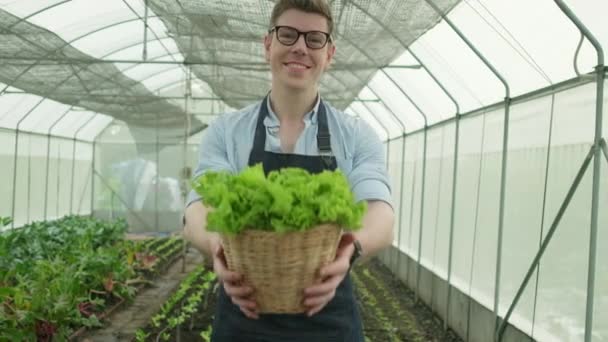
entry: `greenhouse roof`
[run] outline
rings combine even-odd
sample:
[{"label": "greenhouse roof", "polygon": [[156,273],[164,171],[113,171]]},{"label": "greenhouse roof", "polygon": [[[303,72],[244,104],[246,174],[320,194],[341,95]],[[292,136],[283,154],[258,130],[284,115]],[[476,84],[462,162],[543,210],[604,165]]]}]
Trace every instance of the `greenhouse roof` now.
[{"label": "greenhouse roof", "polygon": [[[44,0],[0,0],[0,59],[1,105],[10,111],[0,113],[0,126],[40,132],[55,131],[57,120],[70,120],[71,134],[92,125],[91,137],[114,119],[144,130],[162,126],[162,137],[177,137],[198,132],[215,116],[257,100],[269,90],[270,74],[263,55],[262,38],[268,28],[268,20],[273,0],[226,1],[172,0],[110,0],[102,2]],[[383,138],[393,138],[503,100],[562,82],[593,71],[598,62],[595,50],[553,1],[443,0],[400,1],[330,0],[336,19],[336,55],[331,69],[322,80],[321,93],[334,105],[369,121]],[[608,44],[608,28],[595,13],[607,13],[608,5],[606,1],[577,1],[569,5],[604,47]]]}]

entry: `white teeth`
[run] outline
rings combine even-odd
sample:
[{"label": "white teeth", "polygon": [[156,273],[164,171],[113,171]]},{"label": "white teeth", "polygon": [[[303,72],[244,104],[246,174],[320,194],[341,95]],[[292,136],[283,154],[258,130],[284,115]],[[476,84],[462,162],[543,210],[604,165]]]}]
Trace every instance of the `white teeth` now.
[{"label": "white teeth", "polygon": [[294,63],[288,63],[287,66],[293,68],[304,69],[307,67],[305,66],[300,64]]}]

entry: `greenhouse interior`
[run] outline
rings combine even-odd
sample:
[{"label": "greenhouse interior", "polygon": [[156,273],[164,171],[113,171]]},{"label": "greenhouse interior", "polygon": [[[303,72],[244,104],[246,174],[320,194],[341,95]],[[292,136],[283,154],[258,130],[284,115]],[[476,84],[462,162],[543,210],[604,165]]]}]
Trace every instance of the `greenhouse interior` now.
[{"label": "greenhouse interior", "polygon": [[[382,143],[395,220],[392,244],[350,271],[367,341],[608,341],[608,262],[608,225],[608,131],[605,51],[608,47],[607,0],[328,0],[335,19],[331,43],[337,48],[330,66],[320,80],[319,94],[335,108],[370,125]],[[216,119],[262,100],[270,90],[271,70],[263,48],[275,0],[0,0],[0,341],[210,341],[219,281],[207,259],[183,237],[183,216],[195,176],[206,130]]]}]

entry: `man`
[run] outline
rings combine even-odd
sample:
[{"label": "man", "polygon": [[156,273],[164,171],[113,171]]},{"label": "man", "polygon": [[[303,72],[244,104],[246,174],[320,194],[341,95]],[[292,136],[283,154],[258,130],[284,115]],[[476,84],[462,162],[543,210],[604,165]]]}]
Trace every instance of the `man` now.
[{"label": "man", "polygon": [[323,0],[278,0],[272,12],[270,29],[264,39],[265,57],[271,68],[272,78],[271,91],[265,99],[238,112],[221,116],[206,129],[201,143],[199,162],[195,177],[209,170],[226,170],[236,173],[249,165],[262,163],[266,172],[290,166],[302,167],[313,173],[339,168],[346,174],[357,200],[368,200],[368,210],[363,219],[363,228],[353,234],[343,234],[334,262],[320,269],[322,282],[305,290],[306,313],[294,315],[278,314],[258,314],[252,296],[254,289],[241,282],[241,275],[227,270],[219,237],[205,230],[207,209],[192,192],[186,211],[185,237],[201,252],[213,258],[213,267],[222,283],[213,328],[213,341],[363,341],[362,325],[348,272],[353,261],[360,255],[367,257],[392,244],[394,215],[391,205],[389,181],[386,172],[382,144],[373,130],[365,122],[337,110],[323,101],[319,93],[319,80],[332,61],[336,48],[332,40],[333,20],[329,5]]}]

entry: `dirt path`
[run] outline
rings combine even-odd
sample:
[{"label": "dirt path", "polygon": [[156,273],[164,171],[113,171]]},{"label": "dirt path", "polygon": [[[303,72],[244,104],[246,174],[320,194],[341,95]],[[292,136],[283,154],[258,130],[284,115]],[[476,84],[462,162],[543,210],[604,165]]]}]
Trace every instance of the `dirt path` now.
[{"label": "dirt path", "polygon": [[[462,342],[452,331],[445,332],[439,319],[423,304],[415,302],[415,294],[389,272],[377,259],[354,267],[352,276],[356,287],[356,293],[363,319],[366,342],[393,342],[401,341],[424,342]],[[102,329],[90,332],[78,340],[90,342],[130,341],[137,329],[145,327],[160,307],[177,288],[185,276],[203,261],[199,253],[191,249],[186,256],[186,272],[181,273],[182,265],[181,259],[173,264],[165,274],[155,280],[155,285],[146,289],[136,297],[134,303],[112,315],[110,323]],[[211,323],[215,301],[211,300],[207,305],[201,305],[188,326],[184,325],[178,329],[182,341],[201,341],[200,333],[208,328]],[[175,329],[171,334],[171,341],[177,340]]]},{"label": "dirt path", "polygon": [[185,276],[197,266],[203,262],[202,256],[195,250],[189,249],[186,255],[186,267],[185,272],[182,272],[182,267],[183,261],[180,259],[173,263],[164,274],[154,280],[154,285],[146,288],[139,293],[132,303],[125,305],[124,309],[120,309],[110,316],[109,320],[104,328],[88,332],[76,340],[81,341],[107,342],[122,341],[130,341],[133,337],[135,332],[138,328],[143,327],[147,324],[152,316],[159,310],[161,306],[176,289]]}]

